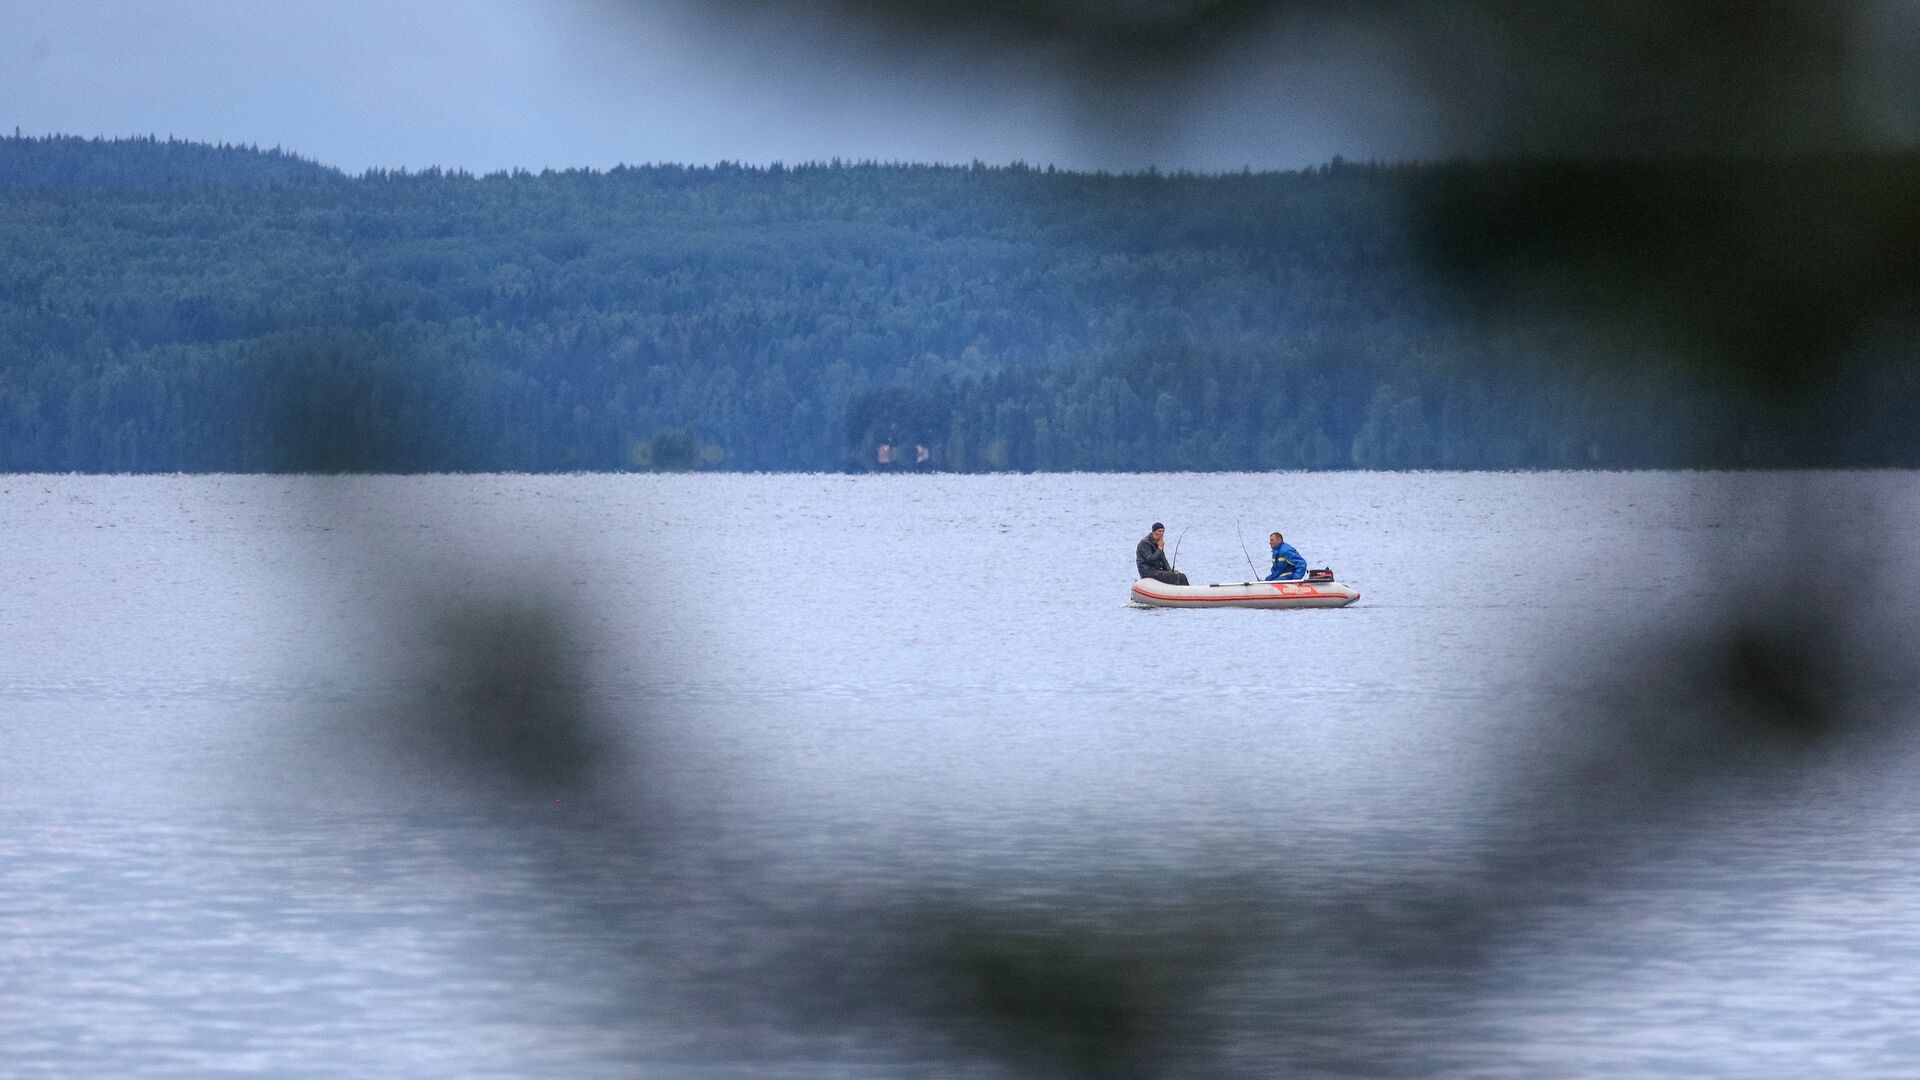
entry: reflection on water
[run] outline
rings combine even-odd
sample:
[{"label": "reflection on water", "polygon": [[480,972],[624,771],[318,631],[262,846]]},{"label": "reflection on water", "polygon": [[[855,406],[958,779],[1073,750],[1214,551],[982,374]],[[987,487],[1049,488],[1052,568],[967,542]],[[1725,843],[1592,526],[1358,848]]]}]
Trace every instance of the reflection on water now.
[{"label": "reflection on water", "polygon": [[[1853,590],[1838,641],[1914,640],[1913,545],[1891,531],[1920,507],[1912,475],[1330,476],[121,478],[13,477],[0,482],[7,607],[0,615],[0,1070],[10,1075],[630,1075],[638,1068],[689,1076],[1106,1075],[1909,1075],[1920,1055],[1908,1021],[1920,1005],[1920,899],[1909,742],[1871,725],[1808,758],[1707,740],[1725,766],[1710,786],[1645,766],[1713,675],[1682,643],[1716,617],[1766,593],[1722,568],[1762,566],[1809,520],[1882,559],[1820,586]],[[1126,606],[1132,544],[1155,518],[1185,530],[1180,562],[1199,581],[1244,577],[1235,520],[1261,535],[1276,527],[1367,595],[1341,612],[1145,611]],[[562,705],[594,739],[595,777],[492,789],[405,736],[416,717],[480,717],[511,701],[490,729]],[[1912,676],[1858,658],[1795,680],[1881,719],[1911,715]],[[492,644],[485,673],[449,667],[444,620],[503,594],[542,597],[524,620],[463,628]],[[1769,508],[1811,504],[1790,523]]]}]

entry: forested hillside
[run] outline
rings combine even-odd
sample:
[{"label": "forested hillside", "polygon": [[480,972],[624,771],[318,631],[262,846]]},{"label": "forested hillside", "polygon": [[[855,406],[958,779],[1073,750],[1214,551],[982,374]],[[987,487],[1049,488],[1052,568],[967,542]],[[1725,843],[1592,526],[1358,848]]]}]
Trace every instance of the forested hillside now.
[{"label": "forested hillside", "polygon": [[[1354,166],[1227,176],[1074,174],[1028,168],[826,164],[789,168],[657,166],[532,174],[339,173],[286,153],[173,142],[0,138],[0,470],[832,469],[877,467],[882,443],[903,466],[970,470],[1920,464],[1904,424],[1920,404],[1911,339],[1898,331],[1870,342],[1842,391],[1795,411],[1748,403],[1695,367],[1667,363],[1660,333],[1577,323],[1549,306],[1471,304],[1423,273],[1407,210],[1438,177],[1458,185],[1503,166]],[[1769,424],[1845,426],[1821,461],[1782,459]],[[1920,190],[1920,164],[1908,157],[1874,165],[1907,191]]]}]

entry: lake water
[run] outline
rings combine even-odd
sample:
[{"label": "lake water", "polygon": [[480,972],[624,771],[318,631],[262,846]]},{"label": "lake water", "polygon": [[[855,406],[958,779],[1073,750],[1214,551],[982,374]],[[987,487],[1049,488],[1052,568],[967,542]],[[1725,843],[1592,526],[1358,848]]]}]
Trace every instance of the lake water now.
[{"label": "lake water", "polygon": [[[1920,478],[1912,474],[1660,474],[936,476],[0,477],[0,1076],[284,1076],[1911,1076],[1920,1070],[1920,810],[1912,645],[1920,639]],[[1157,518],[1195,581],[1242,580],[1274,528],[1365,596],[1337,611],[1145,610],[1127,605],[1133,544]]]}]

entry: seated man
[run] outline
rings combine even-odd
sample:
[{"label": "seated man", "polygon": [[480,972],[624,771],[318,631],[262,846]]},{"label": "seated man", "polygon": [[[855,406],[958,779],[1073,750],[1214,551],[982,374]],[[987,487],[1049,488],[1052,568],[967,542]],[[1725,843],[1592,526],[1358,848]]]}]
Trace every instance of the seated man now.
[{"label": "seated man", "polygon": [[1306,576],[1307,570],[1306,562],[1297,550],[1285,542],[1281,532],[1272,532],[1269,538],[1272,557],[1271,571],[1264,581],[1298,580]]},{"label": "seated man", "polygon": [[1165,525],[1155,522],[1150,533],[1139,542],[1136,549],[1136,570],[1139,578],[1151,578],[1167,584],[1182,585],[1190,584],[1185,574],[1172,569],[1164,551]]}]

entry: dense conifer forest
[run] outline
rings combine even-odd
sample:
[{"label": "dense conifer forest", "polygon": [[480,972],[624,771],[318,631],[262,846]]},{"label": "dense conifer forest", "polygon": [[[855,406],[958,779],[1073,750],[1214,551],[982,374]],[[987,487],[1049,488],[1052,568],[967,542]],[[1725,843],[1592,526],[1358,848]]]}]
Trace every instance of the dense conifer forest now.
[{"label": "dense conifer forest", "polygon": [[[0,139],[0,471],[508,470],[933,468],[963,470],[1619,467],[1920,464],[1907,419],[1920,413],[1920,361],[1899,311],[1803,400],[1753,400],[1657,326],[1593,318],[1536,295],[1498,302],[1430,270],[1431,233],[1411,210],[1439,187],[1495,181],[1508,165],[1333,165],[1289,173],[1104,175],[1030,168],[827,163],[795,167],[659,166],[537,173],[371,172],[353,177],[283,152],[148,139],[14,138]],[[1856,162],[1892,191],[1920,192],[1920,157]],[[1834,433],[1816,443],[1779,437],[1783,426]]]}]

